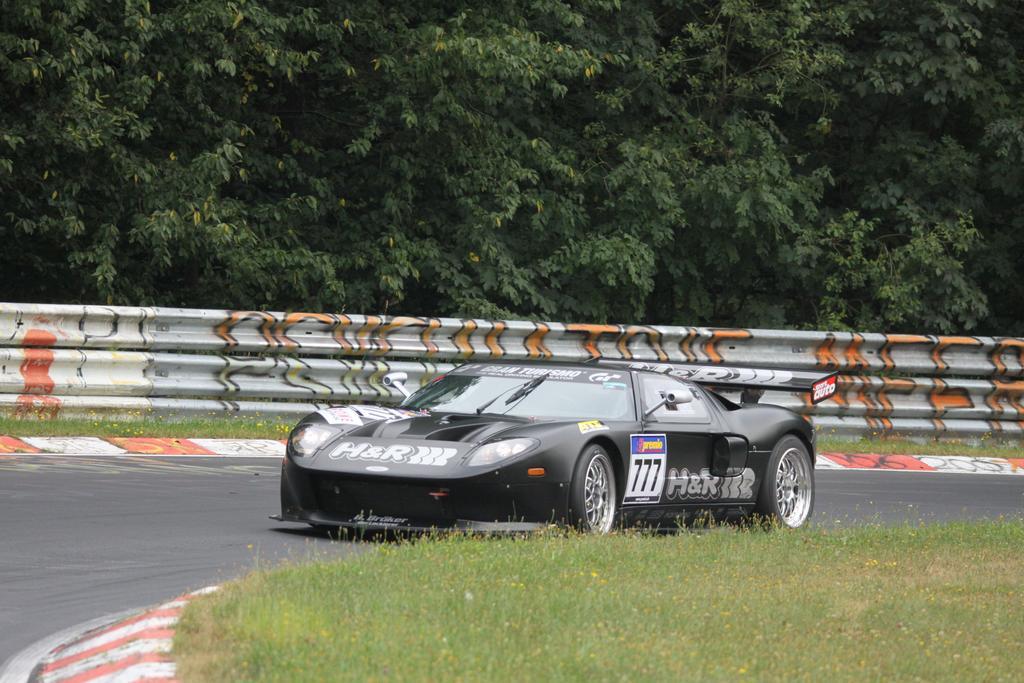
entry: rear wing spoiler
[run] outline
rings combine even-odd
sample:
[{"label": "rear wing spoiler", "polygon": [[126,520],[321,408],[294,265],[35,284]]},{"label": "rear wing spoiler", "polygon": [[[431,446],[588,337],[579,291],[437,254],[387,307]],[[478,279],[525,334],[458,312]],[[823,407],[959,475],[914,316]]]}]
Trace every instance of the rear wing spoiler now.
[{"label": "rear wing spoiler", "polygon": [[623,361],[623,365],[635,370],[644,370],[666,374],[703,385],[739,389],[770,390],[810,393],[811,404],[817,404],[832,397],[836,393],[838,372],[823,372],[708,365],[673,363],[653,363],[634,361]]}]

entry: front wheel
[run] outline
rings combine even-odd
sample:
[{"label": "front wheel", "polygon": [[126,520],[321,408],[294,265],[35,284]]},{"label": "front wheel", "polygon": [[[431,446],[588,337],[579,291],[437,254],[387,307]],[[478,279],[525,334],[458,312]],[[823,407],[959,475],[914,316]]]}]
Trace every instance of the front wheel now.
[{"label": "front wheel", "polygon": [[570,512],[572,524],[583,531],[598,533],[607,533],[613,528],[617,505],[617,496],[613,466],[605,449],[598,445],[592,443],[584,449],[579,458],[576,465],[570,491]]},{"label": "front wheel", "polygon": [[792,435],[786,435],[776,444],[770,457],[754,511],[771,522],[776,522],[791,528],[797,528],[804,524],[812,512],[814,499],[814,474],[812,462],[806,446],[800,439]]}]

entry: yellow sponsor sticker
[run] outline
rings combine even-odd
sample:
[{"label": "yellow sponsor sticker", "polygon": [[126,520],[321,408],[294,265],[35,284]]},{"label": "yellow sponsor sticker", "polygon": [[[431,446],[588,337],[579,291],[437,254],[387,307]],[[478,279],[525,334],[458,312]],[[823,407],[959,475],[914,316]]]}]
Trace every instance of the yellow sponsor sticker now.
[{"label": "yellow sponsor sticker", "polygon": [[578,422],[578,426],[581,434],[597,431],[605,431],[610,429],[609,427],[599,420],[593,420],[589,421]]}]

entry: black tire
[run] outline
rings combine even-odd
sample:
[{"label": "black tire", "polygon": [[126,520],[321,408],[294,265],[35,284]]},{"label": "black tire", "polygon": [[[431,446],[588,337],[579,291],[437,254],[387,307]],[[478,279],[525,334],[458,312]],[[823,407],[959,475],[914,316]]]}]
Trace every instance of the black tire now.
[{"label": "black tire", "polygon": [[812,514],[815,494],[813,462],[803,441],[794,435],[786,435],[777,442],[768,461],[762,481],[754,511],[761,519],[769,524],[792,528],[803,526]]},{"label": "black tire", "polygon": [[[569,492],[569,505],[570,523],[576,528],[589,533],[607,533],[613,528],[617,518],[618,496],[613,464],[605,449],[599,445],[592,443],[585,446],[577,460]],[[591,501],[598,503],[588,509],[587,500],[588,472],[591,476]],[[603,494],[599,492],[601,476],[608,485]],[[600,497],[600,503],[595,499],[595,495]]]}]

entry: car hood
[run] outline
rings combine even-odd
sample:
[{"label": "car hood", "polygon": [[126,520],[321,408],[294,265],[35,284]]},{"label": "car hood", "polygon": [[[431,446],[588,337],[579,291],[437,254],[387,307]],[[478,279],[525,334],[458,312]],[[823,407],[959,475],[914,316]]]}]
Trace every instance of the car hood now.
[{"label": "car hood", "polygon": [[498,415],[481,415],[431,414],[399,418],[360,426],[332,438],[317,450],[313,458],[296,458],[295,462],[309,469],[355,474],[426,478],[444,478],[482,474],[492,467],[468,467],[465,463],[471,451],[483,442],[502,436],[515,436],[518,429],[533,423],[530,419]]},{"label": "car hood", "polygon": [[352,436],[362,436],[380,438],[420,439],[426,441],[453,441],[467,443],[478,443],[489,439],[511,429],[532,423],[531,419],[500,415],[471,415],[438,413],[412,416],[365,425],[347,433]]}]

